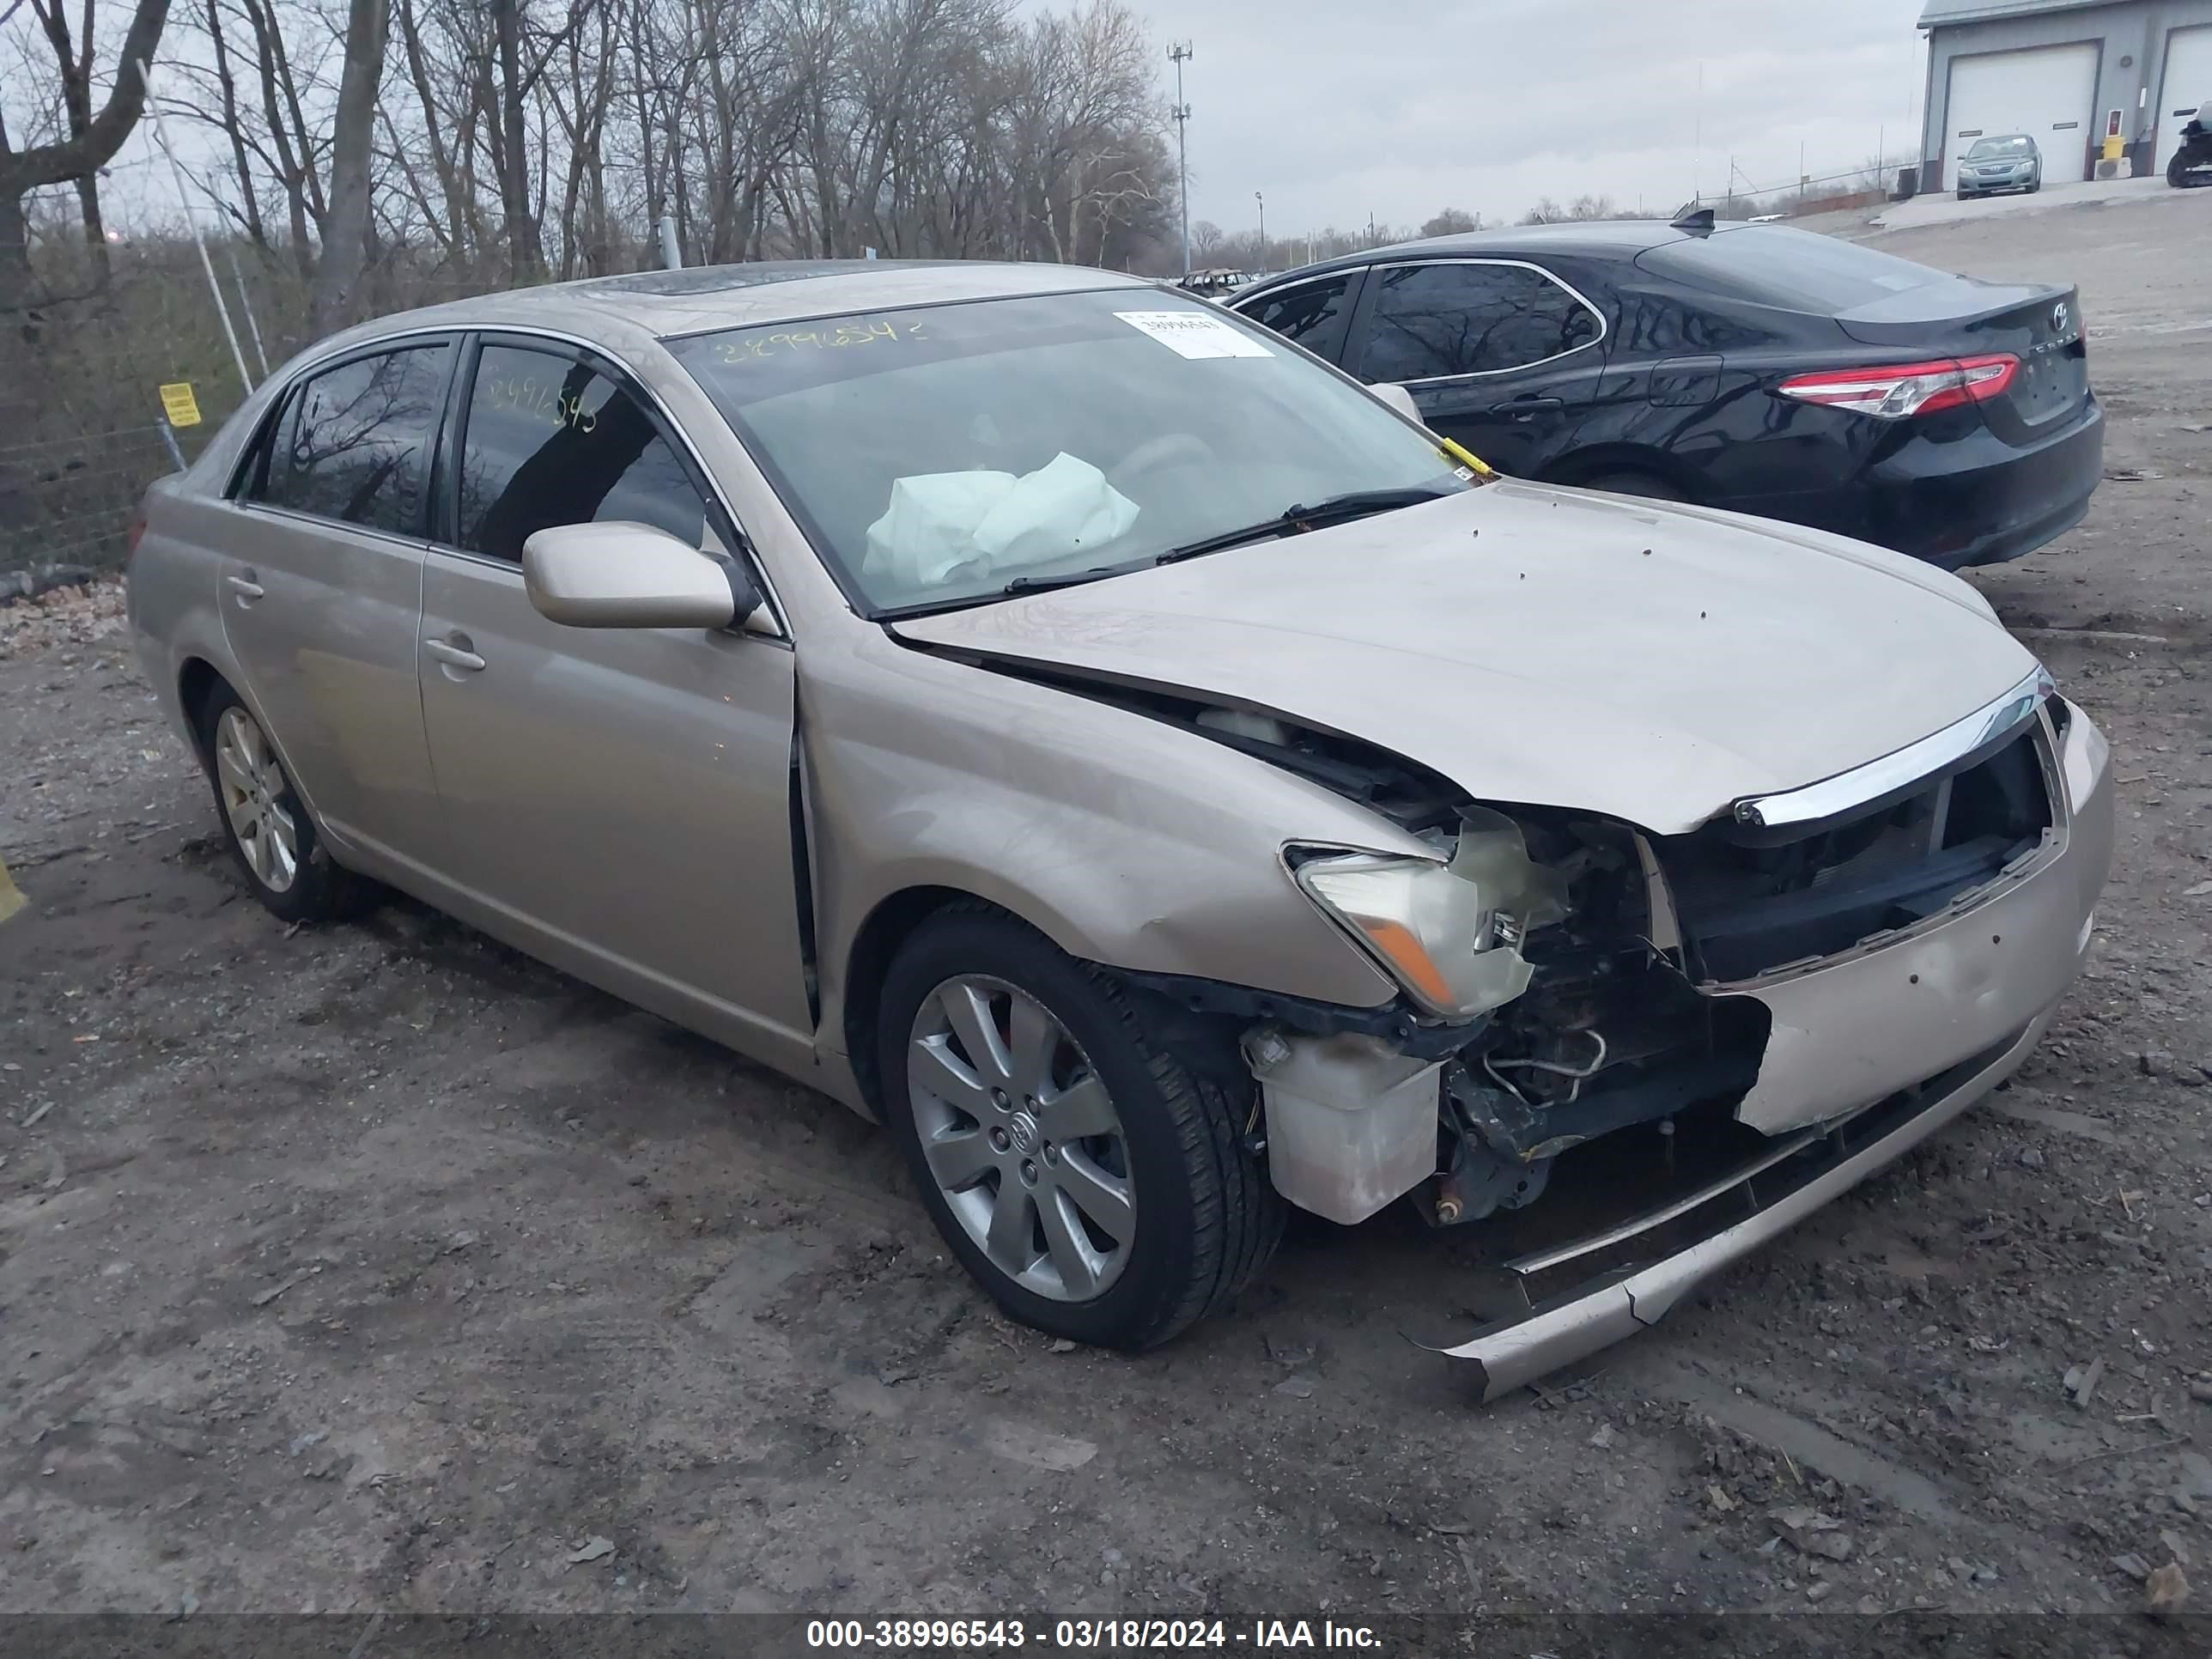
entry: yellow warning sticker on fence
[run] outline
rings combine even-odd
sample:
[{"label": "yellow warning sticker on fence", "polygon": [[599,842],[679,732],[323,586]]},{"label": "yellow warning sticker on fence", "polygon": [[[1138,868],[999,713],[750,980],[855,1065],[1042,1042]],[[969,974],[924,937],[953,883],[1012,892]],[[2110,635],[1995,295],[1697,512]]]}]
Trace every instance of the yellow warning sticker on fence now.
[{"label": "yellow warning sticker on fence", "polygon": [[158,389],[167,420],[172,426],[179,428],[199,424],[202,419],[191,384],[188,382],[162,384]]}]

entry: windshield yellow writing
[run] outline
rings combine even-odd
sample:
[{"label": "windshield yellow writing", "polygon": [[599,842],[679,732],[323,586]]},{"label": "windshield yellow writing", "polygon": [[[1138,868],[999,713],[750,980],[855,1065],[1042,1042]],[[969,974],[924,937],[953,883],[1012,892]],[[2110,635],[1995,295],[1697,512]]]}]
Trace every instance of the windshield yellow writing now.
[{"label": "windshield yellow writing", "polygon": [[921,324],[908,323],[903,326],[891,320],[864,319],[716,342],[715,355],[724,363],[735,364],[811,349],[839,349],[887,342],[919,341],[927,337]]}]

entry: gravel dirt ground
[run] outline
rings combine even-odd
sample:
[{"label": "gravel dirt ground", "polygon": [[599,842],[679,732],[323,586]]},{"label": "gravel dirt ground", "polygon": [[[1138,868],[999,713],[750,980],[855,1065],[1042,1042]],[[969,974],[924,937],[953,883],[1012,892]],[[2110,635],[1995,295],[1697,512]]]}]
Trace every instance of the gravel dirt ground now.
[{"label": "gravel dirt ground", "polygon": [[2122,798],[2120,851],[2093,966],[2018,1081],[1922,1150],[1595,1364],[1486,1409],[1403,1329],[1462,1308],[1448,1259],[1399,1220],[1296,1231],[1258,1291],[1165,1351],[1138,1360],[1055,1346],[1000,1319],[942,1252],[885,1137],[830,1103],[399,900],[352,926],[289,933],[252,902],[220,849],[210,793],[140,682],[111,589],[0,612],[0,851],[28,902],[0,935],[0,1610],[720,1609],[912,1613],[1479,1612],[1533,1608],[2136,1609],[2166,1565],[2212,1584],[2212,580],[2203,544],[2212,484],[2212,196],[2173,196],[1892,233],[1878,245],[1951,268],[2078,282],[2110,428],[2107,481],[2086,525],[2052,549],[1974,578],[2112,736]]}]

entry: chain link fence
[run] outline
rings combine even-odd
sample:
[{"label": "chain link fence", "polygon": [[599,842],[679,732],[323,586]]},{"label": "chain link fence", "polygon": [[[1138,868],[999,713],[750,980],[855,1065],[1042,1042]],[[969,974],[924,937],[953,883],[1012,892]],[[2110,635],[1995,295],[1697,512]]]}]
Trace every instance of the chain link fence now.
[{"label": "chain link fence", "polygon": [[[136,507],[149,483],[198,454],[247,393],[197,250],[183,234],[136,237],[109,249],[105,272],[89,267],[64,226],[38,249],[38,294],[20,306],[0,295],[0,600],[121,566]],[[241,241],[234,246],[211,241],[214,268],[251,376],[257,381],[310,341],[307,277],[287,255]],[[501,287],[501,273],[411,269],[392,258],[373,268],[364,284],[363,312],[383,314]],[[202,422],[166,430],[161,387],[179,382],[191,385]]]},{"label": "chain link fence", "polygon": [[127,533],[136,504],[150,483],[175,467],[161,423],[149,422],[125,428],[0,445],[0,591],[12,573],[38,574],[48,580],[68,571],[95,571],[119,565],[127,550]]},{"label": "chain link fence", "polygon": [[[125,558],[134,510],[149,483],[196,453],[246,393],[190,241],[160,239],[111,248],[103,269],[89,266],[78,249],[41,248],[28,303],[0,305],[0,599],[54,584],[55,574],[113,569]],[[204,422],[165,434],[161,385],[191,382]]]}]

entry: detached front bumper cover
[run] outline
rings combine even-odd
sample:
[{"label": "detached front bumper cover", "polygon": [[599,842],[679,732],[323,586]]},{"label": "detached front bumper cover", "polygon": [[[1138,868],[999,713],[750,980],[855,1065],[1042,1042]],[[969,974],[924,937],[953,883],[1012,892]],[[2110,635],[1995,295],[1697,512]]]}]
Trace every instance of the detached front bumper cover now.
[{"label": "detached front bumper cover", "polygon": [[[2025,1059],[2049,1021],[2045,1012],[2002,1046],[1839,1123],[1781,1140],[1753,1163],[1675,1202],[1557,1252],[1509,1263],[1527,1295],[1547,1281],[1624,1255],[1650,1265],[1597,1272],[1571,1290],[1540,1301],[1530,1295],[1528,1311],[1498,1322],[1468,1341],[1437,1351],[1477,1364],[1486,1403],[1655,1324],[1689,1291],[1903,1155],[1987,1094]],[[1671,1245],[1674,1252],[1651,1262],[1651,1252]]]}]

